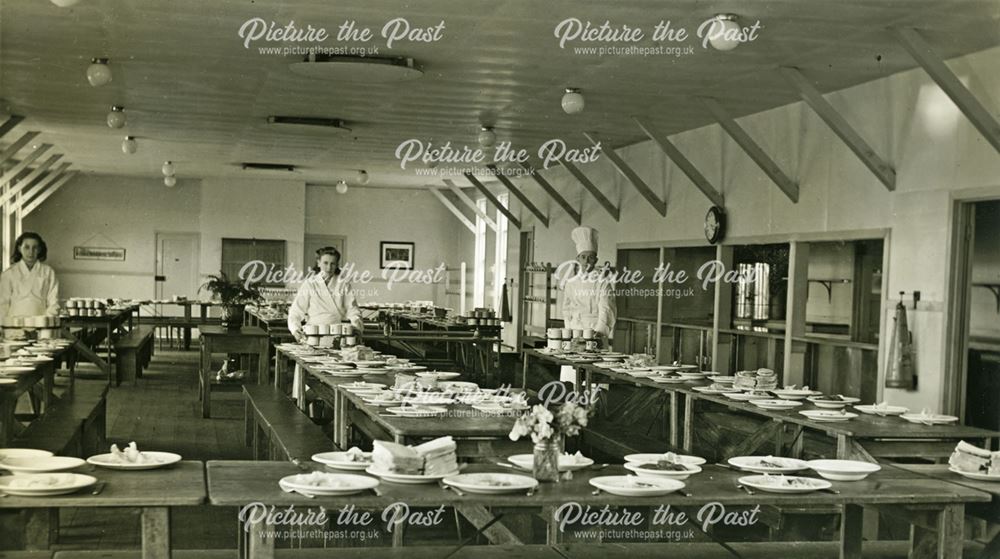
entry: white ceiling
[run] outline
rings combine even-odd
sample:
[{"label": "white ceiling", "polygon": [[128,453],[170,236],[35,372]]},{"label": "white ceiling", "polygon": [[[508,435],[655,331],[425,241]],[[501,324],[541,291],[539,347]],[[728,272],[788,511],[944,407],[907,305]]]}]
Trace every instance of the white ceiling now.
[{"label": "white ceiling", "polygon": [[[175,160],[180,178],[246,176],[237,164],[244,161],[295,164],[295,174],[263,173],[322,184],[352,177],[354,169],[367,168],[375,186],[415,186],[434,181],[400,169],[393,152],[406,139],[474,145],[480,122],[495,125],[499,138],[534,152],[543,141],[560,137],[572,145],[588,145],[581,132],[592,131],[616,146],[645,138],[628,116],[645,115],[668,134],[705,125],[712,119],[693,96],[715,96],[735,115],[749,114],[799,100],[776,70],[780,66],[797,66],[823,91],[834,91],[916,66],[885,29],[890,26],[916,26],[946,59],[1000,44],[1000,2],[912,0],[774,0],[766,2],[686,0],[643,0],[635,1],[423,0],[409,4],[379,0],[257,2],[241,0],[187,0],[151,1],[85,0],[66,10],[44,0],[4,0],[0,9],[0,95],[11,112],[29,117],[0,141],[6,145],[28,130],[41,130],[39,140],[51,143],[82,171],[156,177],[163,160]],[[377,31],[392,18],[405,17],[414,26],[446,25],[440,42],[401,44],[388,51],[380,39],[380,55],[411,56],[427,71],[419,80],[396,84],[352,84],[311,79],[292,73],[288,65],[302,56],[269,55],[246,49],[237,34],[242,23],[253,17],[325,28],[332,34],[348,18]],[[694,38],[695,54],[680,57],[586,56],[560,49],[552,30],[567,17],[650,28],[661,19],[693,31],[704,19],[723,12],[737,13],[744,24],[761,20],[760,39],[728,52],[704,50]],[[264,121],[272,114],[342,118],[354,129],[352,133],[276,130]],[[110,58],[115,80],[105,87],[91,87],[84,78],[89,59],[100,55]],[[558,105],[564,86],[582,87],[588,101],[584,113],[565,115]],[[113,104],[124,105],[129,121],[124,130],[109,130],[103,120]],[[123,156],[119,144],[126,133],[138,137],[139,153]],[[346,45],[331,37],[324,46]]]}]

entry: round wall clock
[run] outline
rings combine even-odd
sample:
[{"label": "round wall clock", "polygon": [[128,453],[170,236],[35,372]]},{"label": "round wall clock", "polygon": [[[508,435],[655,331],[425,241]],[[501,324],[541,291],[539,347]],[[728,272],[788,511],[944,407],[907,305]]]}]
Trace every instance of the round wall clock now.
[{"label": "round wall clock", "polygon": [[709,243],[715,244],[719,242],[724,238],[726,230],[726,215],[724,209],[717,206],[713,206],[708,211],[705,218],[704,229],[705,236]]}]

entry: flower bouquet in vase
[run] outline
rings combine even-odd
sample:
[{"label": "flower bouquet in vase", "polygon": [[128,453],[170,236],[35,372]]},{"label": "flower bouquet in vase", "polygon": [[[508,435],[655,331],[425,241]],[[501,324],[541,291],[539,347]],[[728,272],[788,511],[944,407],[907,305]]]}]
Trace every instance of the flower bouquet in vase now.
[{"label": "flower bouquet in vase", "polygon": [[593,407],[570,403],[566,403],[550,407],[540,404],[535,405],[518,418],[509,436],[512,441],[516,441],[522,437],[530,435],[534,443],[533,474],[538,481],[559,481],[559,457],[563,454],[566,437],[578,435],[583,427],[587,426]]}]

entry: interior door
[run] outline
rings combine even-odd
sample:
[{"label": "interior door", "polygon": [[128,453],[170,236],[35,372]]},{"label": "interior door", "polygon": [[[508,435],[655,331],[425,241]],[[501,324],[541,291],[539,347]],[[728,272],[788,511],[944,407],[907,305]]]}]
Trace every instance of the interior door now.
[{"label": "interior door", "polygon": [[341,265],[349,260],[346,251],[346,244],[347,240],[346,236],[334,235],[306,235],[304,238],[304,253],[303,264],[306,269],[314,267],[316,260],[316,251],[321,248],[332,246],[336,248],[341,254]]},{"label": "interior door", "polygon": [[175,295],[194,299],[198,297],[199,284],[198,269],[200,242],[200,236],[196,233],[157,233],[156,238],[156,299],[169,299]]}]

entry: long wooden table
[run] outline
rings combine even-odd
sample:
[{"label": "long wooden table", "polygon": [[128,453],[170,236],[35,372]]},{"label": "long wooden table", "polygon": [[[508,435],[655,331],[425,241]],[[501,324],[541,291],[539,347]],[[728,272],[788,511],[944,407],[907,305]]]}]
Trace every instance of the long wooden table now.
[{"label": "long wooden table", "polygon": [[257,369],[247,380],[260,384],[268,384],[269,360],[269,352],[268,337],[264,331],[255,327],[243,327],[239,329],[232,329],[211,325],[201,325],[198,330],[201,344],[199,377],[200,385],[200,396],[202,404],[202,417],[210,418],[211,402],[211,392],[213,380],[212,355],[217,353],[257,355]]},{"label": "long wooden table", "polygon": [[8,495],[0,498],[0,509],[27,509],[43,513],[42,509],[50,509],[53,515],[58,508],[87,508],[124,507],[141,509],[142,559],[168,559],[171,555],[170,511],[172,507],[201,505],[206,497],[204,464],[199,461],[183,461],[170,467],[143,471],[126,471],[97,468],[86,468],[77,471],[96,477],[101,490],[96,496],[90,488],[69,495],[42,497],[21,497]]},{"label": "long wooden table", "polygon": [[[35,413],[40,415],[48,412],[54,400],[56,365],[69,353],[69,349],[60,349],[51,353],[52,361],[35,364],[32,372],[7,375],[0,374],[0,378],[7,378],[16,380],[15,384],[0,384],[0,448],[8,446],[17,434],[19,424],[14,416],[18,399],[25,393],[32,393],[32,405]],[[36,401],[33,393],[40,382],[42,387],[40,396],[40,400]],[[72,367],[70,371],[69,384],[71,390],[74,380]]]},{"label": "long wooden table", "polygon": [[[368,491],[352,496],[307,498],[297,494],[284,493],[277,484],[281,477],[303,472],[294,465],[286,462],[209,461],[208,466],[208,495],[213,505],[242,507],[254,503],[279,507],[323,507],[336,519],[336,511],[346,506],[378,511],[377,520],[383,511],[395,507],[424,508],[453,507],[479,529],[491,524],[482,532],[492,543],[521,544],[524,540],[517,525],[510,527],[498,516],[507,512],[516,511],[540,516],[547,526],[544,538],[549,545],[559,543],[563,535],[557,515],[563,506],[590,506],[595,512],[603,507],[621,507],[631,511],[651,509],[666,505],[693,513],[705,506],[724,506],[730,511],[747,511],[754,507],[817,507],[825,514],[831,506],[839,506],[842,512],[841,557],[860,558],[862,549],[863,506],[878,507],[887,513],[900,515],[911,522],[911,559],[931,557],[951,559],[962,555],[964,504],[990,502],[990,494],[964,486],[945,483],[903,470],[888,468],[860,482],[833,482],[838,494],[823,492],[795,495],[756,492],[751,495],[737,488],[737,479],[746,474],[710,465],[687,480],[686,495],[678,493],[652,498],[619,497],[603,493],[595,494],[588,480],[597,476],[626,474],[618,465],[599,471],[589,470],[577,472],[572,480],[541,485],[533,495],[522,493],[494,495],[457,494],[435,485],[404,485],[381,482],[378,495]],[[248,518],[246,549],[251,557],[272,558],[274,541],[266,535],[274,527],[264,515],[254,519]],[[465,472],[499,471],[494,466],[470,465]],[[392,530],[393,545],[402,545],[402,531]]]},{"label": "long wooden table", "polygon": [[[689,452],[693,449],[698,420],[697,408],[706,403],[717,405],[729,411],[756,416],[765,420],[756,433],[747,438],[740,452],[753,452],[752,444],[758,446],[768,441],[790,441],[793,456],[801,453],[803,428],[824,434],[835,441],[837,458],[866,460],[876,462],[878,457],[923,457],[933,450],[935,455],[946,454],[960,439],[975,441],[989,447],[995,438],[1000,437],[1000,432],[958,424],[946,425],[932,425],[914,424],[897,417],[884,417],[859,413],[859,417],[846,422],[819,422],[801,415],[799,411],[819,408],[804,400],[802,406],[789,410],[766,410],[748,402],[733,400],[722,395],[714,395],[698,392],[693,388],[711,385],[710,380],[675,383],[657,383],[649,379],[616,372],[589,364],[560,359],[534,349],[528,349],[523,351],[526,365],[529,357],[553,365],[569,365],[577,370],[577,391],[593,385],[595,375],[617,382],[659,390],[669,394],[669,445]],[[783,434],[787,424],[793,427],[787,437]]]},{"label": "long wooden table", "polygon": [[[75,346],[82,356],[99,367],[107,375],[111,384],[116,385],[115,379],[112,368],[114,363],[113,355],[114,335],[119,329],[132,329],[134,319],[133,314],[140,307],[136,304],[126,306],[115,309],[108,309],[105,315],[100,317],[80,316],[61,316],[61,322],[63,326],[71,329],[76,328],[83,329],[85,333],[94,330],[95,334],[78,339]],[[106,360],[91,348],[96,347],[106,341]]]},{"label": "long wooden table", "polygon": [[[321,372],[322,366],[309,363],[302,358],[290,355],[278,347],[279,361],[283,355],[296,364],[296,369],[302,376],[300,393],[295,395],[301,409],[305,410],[304,386],[308,386],[331,407],[334,418],[334,442],[345,449],[349,442],[349,430],[356,421],[361,421],[363,430],[376,430],[395,441],[404,444],[415,443],[427,439],[450,435],[456,439],[460,455],[466,457],[492,456],[512,448],[526,448],[526,443],[514,444],[508,436],[515,422],[514,416],[486,415],[467,405],[457,404],[448,407],[450,412],[444,416],[421,418],[400,417],[386,412],[386,408],[368,404],[359,396],[341,388],[345,384],[356,382],[357,378],[339,378]],[[381,383],[391,387],[394,383],[394,374],[365,376],[364,381]]]}]

